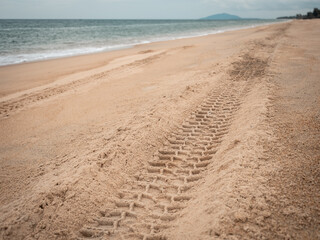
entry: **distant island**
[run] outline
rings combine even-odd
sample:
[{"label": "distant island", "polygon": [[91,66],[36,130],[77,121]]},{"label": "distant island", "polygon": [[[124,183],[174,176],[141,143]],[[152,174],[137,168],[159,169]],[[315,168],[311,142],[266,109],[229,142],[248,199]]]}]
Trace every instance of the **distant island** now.
[{"label": "distant island", "polygon": [[312,12],[308,12],[306,15],[298,14],[295,16],[289,16],[279,17],[276,19],[307,19],[320,18],[320,10],[318,8],[314,8],[314,11]]},{"label": "distant island", "polygon": [[213,15],[203,18],[199,19],[202,20],[238,20],[242,19],[242,18],[238,16],[225,13],[220,13],[222,14],[217,14]]}]

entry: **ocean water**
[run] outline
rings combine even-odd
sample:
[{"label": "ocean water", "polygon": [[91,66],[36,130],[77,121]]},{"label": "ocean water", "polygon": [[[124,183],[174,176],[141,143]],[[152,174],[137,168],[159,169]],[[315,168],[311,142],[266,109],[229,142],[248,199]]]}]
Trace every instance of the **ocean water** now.
[{"label": "ocean water", "polygon": [[139,44],[183,38],[214,34],[226,31],[252,27],[260,25],[269,24],[279,22],[279,20],[228,20],[223,21],[203,20],[0,20],[0,65],[6,65],[70,56],[118,49],[130,47]]}]

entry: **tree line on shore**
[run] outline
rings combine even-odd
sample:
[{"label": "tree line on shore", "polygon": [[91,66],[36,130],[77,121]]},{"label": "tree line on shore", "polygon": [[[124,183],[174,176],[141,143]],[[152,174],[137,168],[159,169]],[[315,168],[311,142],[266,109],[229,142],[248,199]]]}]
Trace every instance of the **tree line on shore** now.
[{"label": "tree line on shore", "polygon": [[318,8],[314,8],[313,12],[308,12],[306,15],[298,14],[295,16],[291,16],[279,17],[276,19],[309,19],[320,18],[320,10]]}]

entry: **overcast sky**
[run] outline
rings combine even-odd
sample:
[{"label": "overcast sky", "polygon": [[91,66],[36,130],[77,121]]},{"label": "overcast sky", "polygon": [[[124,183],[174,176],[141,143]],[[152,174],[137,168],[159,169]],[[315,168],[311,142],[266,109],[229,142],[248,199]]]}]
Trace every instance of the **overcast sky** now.
[{"label": "overcast sky", "polygon": [[237,15],[241,17],[274,18],[279,16],[294,15],[297,13],[305,13],[312,10],[315,7],[320,7],[320,0],[0,0],[0,18],[80,18],[84,19],[88,18],[103,19],[195,19],[218,13],[228,13]]}]

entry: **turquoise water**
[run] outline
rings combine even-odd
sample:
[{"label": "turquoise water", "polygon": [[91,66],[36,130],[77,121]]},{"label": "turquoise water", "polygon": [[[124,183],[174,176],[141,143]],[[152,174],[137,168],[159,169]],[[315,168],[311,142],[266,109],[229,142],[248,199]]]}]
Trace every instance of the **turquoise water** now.
[{"label": "turquoise water", "polygon": [[190,37],[207,35],[232,30],[279,22],[279,20],[238,20],[234,21],[188,20],[0,20],[0,65],[7,65],[41,60],[104,51],[108,51],[116,49],[124,48],[139,44]]}]

